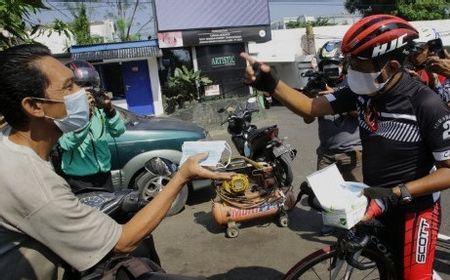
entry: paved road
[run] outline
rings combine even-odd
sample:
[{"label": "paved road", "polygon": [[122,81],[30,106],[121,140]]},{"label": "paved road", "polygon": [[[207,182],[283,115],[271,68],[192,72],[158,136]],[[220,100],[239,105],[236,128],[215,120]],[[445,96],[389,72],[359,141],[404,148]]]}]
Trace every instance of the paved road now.
[{"label": "paved road", "polygon": [[[256,279],[260,280],[271,279],[280,279],[285,272],[300,259],[317,249],[331,243],[336,237],[321,237],[317,233],[321,226],[321,217],[315,211],[311,211],[308,206],[298,205],[290,214],[290,224],[288,228],[277,227],[273,219],[242,224],[239,236],[234,239],[226,238],[222,227],[215,224],[211,215],[211,200],[214,196],[213,190],[206,189],[195,193],[189,199],[187,207],[180,214],[165,219],[155,232],[155,240],[162,260],[163,266],[168,272],[192,276],[203,276],[209,279]],[[265,112],[264,116],[254,122],[258,125],[267,125],[278,123],[280,128],[280,136],[288,136],[287,142],[293,145],[299,152],[293,166],[295,171],[294,186],[297,194],[299,184],[304,180],[305,176],[315,171],[315,163],[316,159],[315,150],[318,144],[316,123],[307,125],[297,116],[280,106],[275,106]],[[450,254],[448,250],[438,249],[437,254],[438,258],[436,269],[444,279],[450,279]],[[443,194],[443,221],[441,232],[449,234],[450,228],[447,211],[450,200],[448,192]],[[225,130],[214,130],[210,132],[214,139],[231,141]]]}]

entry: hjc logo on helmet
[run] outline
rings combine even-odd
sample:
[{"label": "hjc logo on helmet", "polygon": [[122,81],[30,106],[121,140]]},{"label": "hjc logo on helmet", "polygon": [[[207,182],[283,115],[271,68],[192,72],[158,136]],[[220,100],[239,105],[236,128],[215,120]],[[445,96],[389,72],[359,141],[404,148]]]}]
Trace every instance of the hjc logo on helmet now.
[{"label": "hjc logo on helmet", "polygon": [[[379,45],[375,46],[373,50],[372,57],[373,58],[380,56],[393,51],[406,45],[408,43],[403,41],[403,39],[408,35],[405,33],[399,37],[392,40],[392,41]],[[389,43],[390,45],[389,50],[388,47]]]}]

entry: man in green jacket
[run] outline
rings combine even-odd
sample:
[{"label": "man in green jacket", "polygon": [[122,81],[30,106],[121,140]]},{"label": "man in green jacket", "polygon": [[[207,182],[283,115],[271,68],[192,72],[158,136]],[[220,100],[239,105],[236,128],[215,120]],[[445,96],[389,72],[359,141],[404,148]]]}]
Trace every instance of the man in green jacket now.
[{"label": "man in green jacket", "polygon": [[[90,120],[86,127],[80,130],[72,132],[64,133],[58,142],[63,151],[61,167],[66,179],[71,186],[74,193],[78,193],[84,190],[104,190],[113,191],[113,187],[111,175],[111,156],[107,140],[109,134],[112,137],[117,137],[121,135],[125,132],[125,126],[121,118],[112,105],[111,99],[105,95],[98,93],[96,99],[92,93],[89,93],[88,97],[90,108]],[[95,68],[87,62],[83,61],[74,61],[66,65],[74,72],[75,82],[80,86],[85,88],[87,92],[92,92],[92,89],[99,87],[99,75]]]}]

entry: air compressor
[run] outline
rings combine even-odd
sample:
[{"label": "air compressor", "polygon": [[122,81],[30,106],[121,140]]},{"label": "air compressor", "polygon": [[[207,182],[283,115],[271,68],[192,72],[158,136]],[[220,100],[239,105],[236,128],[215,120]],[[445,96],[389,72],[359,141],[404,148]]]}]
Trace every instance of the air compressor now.
[{"label": "air compressor", "polygon": [[287,187],[281,186],[273,172],[273,167],[267,163],[263,162],[256,162],[244,157],[239,157],[232,160],[225,171],[238,173],[227,181],[215,181],[215,184],[217,196],[212,205],[212,214],[215,221],[221,225],[226,225],[226,236],[232,238],[239,236],[239,223],[246,222],[251,220],[269,217],[273,216],[277,218],[279,226],[286,227],[290,224],[287,211],[292,207],[293,197],[291,187]]}]

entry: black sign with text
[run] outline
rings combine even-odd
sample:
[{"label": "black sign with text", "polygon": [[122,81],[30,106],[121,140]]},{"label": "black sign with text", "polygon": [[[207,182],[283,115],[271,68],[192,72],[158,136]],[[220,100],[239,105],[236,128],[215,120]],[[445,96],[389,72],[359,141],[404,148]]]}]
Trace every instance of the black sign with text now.
[{"label": "black sign with text", "polygon": [[268,42],[271,38],[270,26],[254,26],[252,27],[243,27],[233,28],[215,29],[193,30],[178,31],[162,32],[158,33],[159,45],[160,48],[171,48],[176,47],[197,46],[212,45],[249,42]]}]

